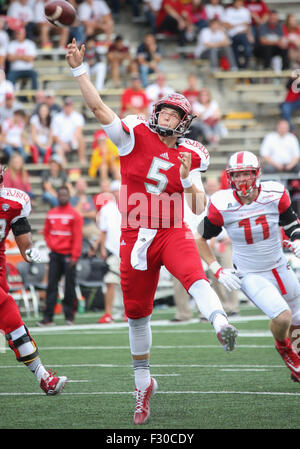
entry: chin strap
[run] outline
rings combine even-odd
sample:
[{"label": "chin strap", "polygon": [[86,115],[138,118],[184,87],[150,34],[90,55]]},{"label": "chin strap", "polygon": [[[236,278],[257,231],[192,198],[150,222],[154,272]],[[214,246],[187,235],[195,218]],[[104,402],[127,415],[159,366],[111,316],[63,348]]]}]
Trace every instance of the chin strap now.
[{"label": "chin strap", "polygon": [[174,130],[170,128],[168,128],[162,127],[157,125],[156,128],[156,132],[163,137],[169,137],[174,136]]}]

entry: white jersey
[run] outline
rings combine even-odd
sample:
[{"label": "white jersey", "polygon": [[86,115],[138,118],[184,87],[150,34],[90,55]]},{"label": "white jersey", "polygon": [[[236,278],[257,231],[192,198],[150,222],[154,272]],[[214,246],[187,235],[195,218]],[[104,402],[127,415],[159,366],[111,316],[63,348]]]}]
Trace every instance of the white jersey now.
[{"label": "white jersey", "polygon": [[232,243],[233,253],[233,263],[237,270],[241,274],[271,270],[279,266],[286,261],[282,250],[281,235],[279,225],[279,215],[287,210],[291,203],[289,196],[283,185],[277,182],[268,181],[261,183],[260,190],[258,197],[255,201],[250,204],[242,204],[239,199],[236,193],[231,189],[218,191],[212,195],[209,206],[207,215],[208,219],[212,224],[221,228],[224,226]]}]

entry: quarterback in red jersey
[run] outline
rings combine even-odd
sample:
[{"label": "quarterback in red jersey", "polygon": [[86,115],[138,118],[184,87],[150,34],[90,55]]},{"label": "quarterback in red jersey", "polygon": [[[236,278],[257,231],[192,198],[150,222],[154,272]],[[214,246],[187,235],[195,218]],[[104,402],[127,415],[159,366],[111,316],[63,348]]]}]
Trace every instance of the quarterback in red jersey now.
[{"label": "quarterback in red jersey", "polygon": [[157,388],[156,380],[150,376],[149,360],[152,337],[150,323],[154,297],[159,277],[160,269],[163,264],[183,285],[195,300],[200,311],[212,324],[221,343],[226,351],[234,350],[237,332],[229,322],[219,299],[210,286],[204,272],[196,244],[191,232],[183,220],[183,200],[184,194],[193,213],[200,214],[204,209],[206,202],[201,179],[201,171],[205,171],[209,163],[209,153],[200,143],[184,138],[193,119],[191,105],[183,95],[172,94],[159,100],[154,106],[153,114],[148,121],[138,116],[128,116],[121,120],[102,100],[87,76],[83,67],[84,45],[79,50],[74,39],[68,46],[67,59],[73,74],[76,78],[87,106],[91,109],[104,130],[117,147],[120,155],[121,178],[120,209],[122,216],[122,228],[120,248],[121,265],[120,270],[124,305],[129,325],[129,336],[136,386],[136,406],[134,416],[134,424],[145,423],[150,416],[149,401]]},{"label": "quarterback in red jersey", "polygon": [[[220,190],[211,196],[207,215],[199,229],[202,238],[199,245],[201,255],[219,281],[229,290],[241,288],[247,297],[270,318],[270,328],[275,340],[276,348],[287,366],[290,370],[293,381],[300,382],[300,359],[291,342],[299,337],[300,323],[300,285],[295,274],[288,265],[282,249],[281,233],[278,224],[282,226],[285,233],[290,239],[289,245],[297,257],[300,257],[300,229],[299,220],[292,208],[290,198],[284,186],[280,183],[272,181],[260,182],[260,161],[253,153],[245,151],[236,153],[231,156],[226,170],[231,187],[227,190]],[[224,269],[219,265],[205,240],[217,236],[224,226],[232,243],[234,270]]]},{"label": "quarterback in red jersey", "polygon": [[31,207],[29,196],[24,192],[20,190],[12,188],[4,188],[3,181],[4,167],[0,164],[0,332],[4,334],[10,347],[14,352],[18,361],[24,363],[33,373],[37,378],[41,387],[47,395],[54,395],[60,393],[67,382],[67,378],[63,376],[56,377],[46,370],[41,362],[36,344],[22,320],[17,304],[9,293],[9,287],[7,283],[6,274],[5,241],[8,234],[11,228],[14,235],[17,245],[24,260],[30,263],[40,261],[40,255],[37,249],[32,246],[31,230],[30,225],[27,219],[30,213]]}]

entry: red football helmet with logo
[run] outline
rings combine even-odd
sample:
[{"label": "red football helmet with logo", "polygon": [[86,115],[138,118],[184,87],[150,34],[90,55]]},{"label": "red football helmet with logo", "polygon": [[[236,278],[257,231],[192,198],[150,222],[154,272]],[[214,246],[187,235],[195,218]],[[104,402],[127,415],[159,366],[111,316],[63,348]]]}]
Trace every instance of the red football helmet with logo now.
[{"label": "red football helmet with logo", "polygon": [[[248,196],[253,190],[255,188],[259,187],[261,181],[259,180],[261,172],[260,160],[256,155],[248,151],[243,151],[234,153],[230,158],[226,169],[227,177],[228,181],[233,189],[241,196]],[[250,172],[250,179],[243,183],[239,182],[233,180],[233,174],[239,172],[246,172],[245,171]]]},{"label": "red football helmet with logo", "polygon": [[[165,96],[155,103],[154,105],[152,114],[149,119],[149,125],[151,129],[152,129],[162,136],[175,136],[179,137],[185,135],[188,131],[192,121],[195,117],[192,113],[192,107],[190,103],[186,98],[186,97],[180,94],[174,93]],[[180,112],[181,119],[179,123],[175,129],[158,125],[158,117],[160,110],[164,107],[168,107],[176,110]]]}]

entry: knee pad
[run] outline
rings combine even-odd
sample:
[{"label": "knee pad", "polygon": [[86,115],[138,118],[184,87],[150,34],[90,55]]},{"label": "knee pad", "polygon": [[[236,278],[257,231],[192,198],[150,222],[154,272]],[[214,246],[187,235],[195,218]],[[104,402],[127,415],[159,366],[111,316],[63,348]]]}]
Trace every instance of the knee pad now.
[{"label": "knee pad", "polygon": [[150,314],[149,316],[134,320],[129,318],[128,317],[129,331],[129,337],[131,352],[132,355],[140,355],[149,354],[152,343],[152,336],[150,324]]},{"label": "knee pad", "polygon": [[[12,340],[11,335],[12,334],[6,334],[6,338],[8,342],[9,347],[12,349],[16,356],[17,360],[18,361],[26,364],[30,363],[35,360],[39,357],[37,346],[35,342],[31,336],[27,328],[24,326],[26,333],[14,340]],[[32,353],[30,353],[24,356],[21,356],[19,351],[18,348],[23,345],[30,342],[32,345],[33,349]]]}]

